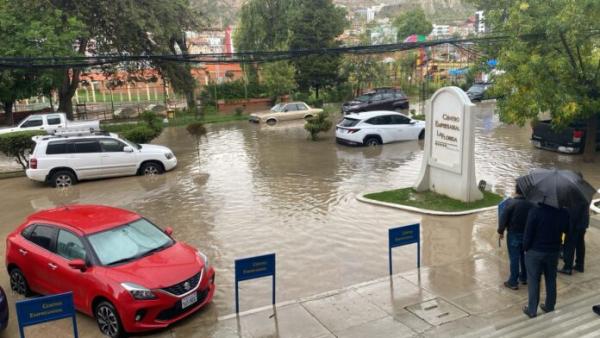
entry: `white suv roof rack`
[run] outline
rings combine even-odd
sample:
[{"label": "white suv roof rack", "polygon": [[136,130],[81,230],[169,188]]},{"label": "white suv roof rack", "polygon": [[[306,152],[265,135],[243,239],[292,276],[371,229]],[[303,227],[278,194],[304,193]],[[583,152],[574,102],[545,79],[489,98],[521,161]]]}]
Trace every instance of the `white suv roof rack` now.
[{"label": "white suv roof rack", "polygon": [[76,137],[99,136],[111,136],[111,133],[107,131],[86,129],[87,130],[71,130],[57,131],[53,133],[49,133],[48,135],[43,135],[35,136],[32,138],[34,141],[43,140],[57,139],[62,138]]}]

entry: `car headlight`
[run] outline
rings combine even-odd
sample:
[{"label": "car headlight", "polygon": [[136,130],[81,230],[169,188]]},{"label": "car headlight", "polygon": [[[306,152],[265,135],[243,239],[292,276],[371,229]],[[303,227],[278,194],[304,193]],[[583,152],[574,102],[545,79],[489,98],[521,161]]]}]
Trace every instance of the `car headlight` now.
[{"label": "car headlight", "polygon": [[129,292],[135,299],[140,300],[147,300],[156,299],[156,295],[150,290],[146,288],[136,284],[135,283],[125,282],[126,283],[121,283],[121,286]]},{"label": "car headlight", "polygon": [[174,156],[175,155],[171,152],[166,153],[164,154],[167,160],[169,160],[173,158]]},{"label": "car headlight", "polygon": [[203,253],[198,250],[196,252],[197,256],[201,258],[203,261],[206,268],[208,268],[209,264],[209,260],[207,256]]}]

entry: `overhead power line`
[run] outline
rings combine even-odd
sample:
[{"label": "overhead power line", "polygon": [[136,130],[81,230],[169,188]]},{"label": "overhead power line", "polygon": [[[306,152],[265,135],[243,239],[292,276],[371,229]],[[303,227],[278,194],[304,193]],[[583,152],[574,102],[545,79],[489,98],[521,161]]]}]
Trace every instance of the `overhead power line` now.
[{"label": "overhead power line", "polygon": [[176,55],[163,54],[157,55],[112,55],[45,57],[0,57],[0,68],[8,69],[47,68],[82,68],[132,62],[171,62],[194,63],[259,63],[294,59],[314,55],[366,54],[376,54],[416,49],[445,44],[451,44],[455,45],[467,43],[492,42],[507,39],[509,36],[488,36],[464,39],[444,39],[419,42],[408,42],[389,44],[342,47],[278,51],[253,51],[230,53],[219,53]]}]

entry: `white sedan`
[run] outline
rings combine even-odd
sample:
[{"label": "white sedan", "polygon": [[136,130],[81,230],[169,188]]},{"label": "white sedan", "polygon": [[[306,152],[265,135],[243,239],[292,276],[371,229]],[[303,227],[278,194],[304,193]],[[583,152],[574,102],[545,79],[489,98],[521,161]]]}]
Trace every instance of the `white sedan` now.
[{"label": "white sedan", "polygon": [[371,111],[367,112],[346,115],[344,119],[336,126],[336,139],[338,143],[354,145],[362,145],[375,146],[386,143],[392,142],[423,139],[425,134],[425,122],[414,120],[403,114],[390,111]]}]

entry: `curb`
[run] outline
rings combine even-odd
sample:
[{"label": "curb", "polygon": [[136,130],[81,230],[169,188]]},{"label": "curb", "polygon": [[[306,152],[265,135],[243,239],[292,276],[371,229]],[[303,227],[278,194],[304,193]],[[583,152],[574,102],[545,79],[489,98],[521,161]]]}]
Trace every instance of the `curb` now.
[{"label": "curb", "polygon": [[413,207],[392,203],[378,201],[370,199],[363,196],[368,193],[361,193],[355,198],[359,201],[365,203],[388,207],[402,210],[424,214],[430,215],[441,216],[460,216],[483,212],[487,211],[496,210],[498,206],[493,206],[482,208],[463,211],[451,212],[435,211],[437,210],[424,209]]},{"label": "curb", "polygon": [[3,179],[7,179],[11,178],[22,177],[26,176],[25,171],[23,170],[21,171],[2,172],[0,172],[0,180]]}]

